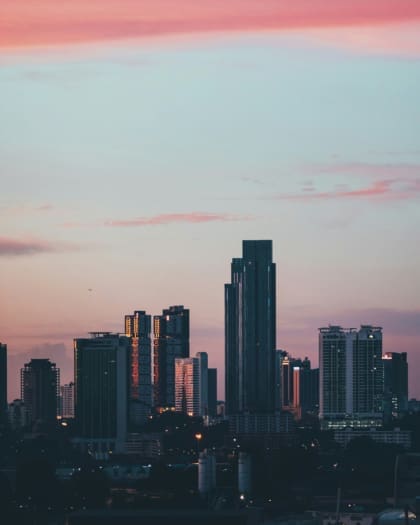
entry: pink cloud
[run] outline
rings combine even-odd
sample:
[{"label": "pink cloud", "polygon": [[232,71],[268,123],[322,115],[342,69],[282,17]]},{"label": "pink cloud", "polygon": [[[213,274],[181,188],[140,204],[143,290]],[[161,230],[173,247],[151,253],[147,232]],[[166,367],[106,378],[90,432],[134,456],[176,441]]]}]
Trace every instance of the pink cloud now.
[{"label": "pink cloud", "polygon": [[132,219],[120,220],[110,220],[105,222],[105,226],[114,227],[135,227],[152,226],[179,223],[193,223],[191,224],[214,222],[224,222],[249,220],[253,217],[247,216],[240,216],[218,213],[193,212],[189,213],[184,213],[164,214],[148,217],[140,217]]},{"label": "pink cloud", "polygon": [[[142,0],[36,0],[2,0],[2,16],[0,20],[0,49],[25,48],[78,44],[145,37],[216,32],[235,32],[346,27],[353,26],[375,26],[416,21],[420,21],[420,2],[416,0],[353,0],[349,2],[339,2],[335,0],[263,0]],[[362,45],[371,45],[367,41]]]},{"label": "pink cloud", "polygon": [[49,241],[31,238],[24,239],[20,239],[5,237],[0,237],[0,257],[29,256],[46,253],[62,252],[60,251],[79,249],[76,245],[61,242],[53,243]]},{"label": "pink cloud", "polygon": [[420,164],[394,163],[379,164],[359,162],[344,162],[342,163],[321,164],[310,166],[307,170],[313,173],[330,174],[347,174],[361,176],[374,176],[395,178],[420,177]]}]

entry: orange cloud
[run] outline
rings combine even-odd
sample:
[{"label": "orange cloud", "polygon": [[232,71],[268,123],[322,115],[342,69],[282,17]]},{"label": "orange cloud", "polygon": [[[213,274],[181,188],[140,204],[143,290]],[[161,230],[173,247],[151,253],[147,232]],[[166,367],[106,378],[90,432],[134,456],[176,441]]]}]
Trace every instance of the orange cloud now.
[{"label": "orange cloud", "polygon": [[216,32],[237,32],[270,30],[330,28],[348,26],[375,26],[392,23],[420,21],[420,2],[416,0],[353,0],[349,2],[340,2],[336,0],[247,0],[44,0],[2,0],[2,14],[0,20],[0,49],[48,47],[155,36]]}]

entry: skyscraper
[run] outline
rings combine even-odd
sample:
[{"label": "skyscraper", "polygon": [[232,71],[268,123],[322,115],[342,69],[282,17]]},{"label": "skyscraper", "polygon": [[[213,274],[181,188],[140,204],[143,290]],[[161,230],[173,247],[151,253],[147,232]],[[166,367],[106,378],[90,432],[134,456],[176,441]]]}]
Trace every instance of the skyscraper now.
[{"label": "skyscraper", "polygon": [[107,456],[109,451],[123,452],[127,433],[128,405],[130,390],[129,375],[130,369],[129,364],[130,338],[107,332],[93,332],[90,338],[74,339],[75,380],[75,414],[79,438],[78,442],[82,448],[90,450],[97,457]]},{"label": "skyscraper", "polygon": [[355,328],[345,329],[339,326],[331,326],[319,329],[320,397],[320,417],[325,427],[357,426],[379,426],[382,420],[383,380],[382,351],[382,328],[363,324],[358,332]]},{"label": "skyscraper", "polygon": [[175,408],[175,358],[189,358],[189,310],[184,308],[181,304],[176,306],[171,306],[167,309],[163,310],[162,315],[154,316],[154,333],[153,368],[154,406],[161,408]]},{"label": "skyscraper", "polygon": [[217,415],[217,368],[209,368],[208,371],[208,415],[211,417],[216,417]]},{"label": "skyscraper", "polygon": [[56,365],[48,359],[32,359],[21,370],[21,398],[28,411],[31,423],[40,422],[52,425],[56,419],[58,410],[60,387],[60,372]]},{"label": "skyscraper", "polygon": [[7,399],[7,345],[0,343],[0,424],[5,424],[7,421],[7,414],[8,410]]},{"label": "skyscraper", "polygon": [[195,357],[189,358],[175,358],[175,405],[176,411],[195,417],[208,415],[208,355],[204,352],[198,352]]},{"label": "skyscraper", "polygon": [[408,366],[406,353],[386,352],[383,357],[384,375],[384,414],[387,420],[398,417],[408,410]]},{"label": "skyscraper", "polygon": [[276,268],[272,260],[272,240],[244,240],[242,258],[233,258],[231,266],[231,283],[225,285],[225,326],[226,412],[230,414],[245,412],[258,413],[275,411],[275,358],[276,336]]},{"label": "skyscraper", "polygon": [[134,315],[125,315],[125,335],[131,338],[130,359],[130,418],[131,422],[139,424],[144,423],[147,418],[150,414],[152,409],[152,369],[151,346],[151,316],[144,311],[134,311]]}]

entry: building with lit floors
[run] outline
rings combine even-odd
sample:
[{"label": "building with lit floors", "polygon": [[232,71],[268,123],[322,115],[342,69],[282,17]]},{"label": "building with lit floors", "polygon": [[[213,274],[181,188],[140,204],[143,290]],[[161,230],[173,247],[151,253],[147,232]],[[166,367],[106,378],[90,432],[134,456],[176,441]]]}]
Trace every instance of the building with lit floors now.
[{"label": "building with lit floors", "polygon": [[383,357],[384,379],[384,419],[388,422],[393,419],[398,418],[408,412],[408,366],[406,353],[386,352]]},{"label": "building with lit floors", "polygon": [[194,417],[203,417],[208,415],[208,357],[206,352],[198,352],[195,357],[189,358],[175,358],[175,408],[177,412],[181,412]]},{"label": "building with lit floors", "polygon": [[0,425],[5,424],[7,421],[8,406],[7,403],[7,345],[0,342]]},{"label": "building with lit floors", "polygon": [[74,382],[70,382],[69,384],[62,385],[60,388],[60,416],[65,419],[69,419],[74,418]]},{"label": "building with lit floors", "polygon": [[54,425],[57,417],[59,405],[60,385],[60,370],[48,359],[33,359],[21,369],[21,398],[28,412],[30,421],[35,431],[35,423],[39,430],[43,429],[45,425],[50,428]]},{"label": "building with lit floors", "polygon": [[129,362],[130,372],[130,394],[129,419],[131,424],[138,425],[144,424],[152,410],[153,401],[152,380],[152,362],[151,339],[151,316],[147,315],[145,311],[138,310],[131,315],[125,315],[125,335],[131,338],[131,342]]},{"label": "building with lit floors", "polygon": [[74,340],[75,382],[75,412],[77,431],[77,437],[74,441],[80,448],[87,450],[97,458],[106,458],[114,452],[123,453],[127,436],[127,425],[130,390],[129,374],[130,368],[130,350],[131,342],[130,338],[109,332],[93,332],[90,338],[79,338]]},{"label": "building with lit floors", "polygon": [[158,409],[162,410],[175,408],[175,358],[188,358],[190,354],[190,333],[189,310],[184,308],[182,305],[176,305],[163,310],[162,315],[154,316],[153,322],[154,328],[153,357],[153,388],[154,406]]},{"label": "building with lit floors", "polygon": [[228,415],[246,412],[253,413],[272,413],[276,410],[275,376],[276,321],[276,267],[272,259],[272,240],[244,240],[242,247],[242,257],[232,259],[231,268],[231,282],[225,285],[225,369],[226,411]]},{"label": "building with lit floors", "polygon": [[320,415],[321,423],[324,428],[343,428],[347,426],[356,428],[373,427],[378,427],[382,425],[382,413],[384,381],[383,372],[382,347],[382,328],[369,325],[362,325],[358,331],[354,328],[344,329],[339,326],[331,326],[319,329],[319,360],[320,366],[319,377]]}]

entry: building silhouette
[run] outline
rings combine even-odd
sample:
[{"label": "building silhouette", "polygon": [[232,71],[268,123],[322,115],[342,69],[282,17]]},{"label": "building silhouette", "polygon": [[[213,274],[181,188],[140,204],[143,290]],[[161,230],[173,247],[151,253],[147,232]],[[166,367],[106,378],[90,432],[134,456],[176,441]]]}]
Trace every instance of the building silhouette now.
[{"label": "building silhouette", "polygon": [[381,426],[382,420],[383,388],[382,328],[369,325],[362,325],[359,330],[353,328],[347,329],[337,326],[331,326],[319,329],[319,351],[320,375],[319,379],[320,391],[320,418],[323,426],[327,428],[358,427],[370,427]]},{"label": "building silhouette", "polygon": [[77,442],[82,449],[88,450],[98,458],[105,457],[114,452],[123,452],[127,435],[127,425],[130,390],[129,374],[130,368],[129,360],[131,340],[127,337],[107,332],[92,332],[90,338],[79,338],[74,340],[75,380],[75,413],[78,437]]},{"label": "building silhouette", "polygon": [[129,360],[130,372],[130,422],[136,424],[143,424],[151,413],[153,401],[152,380],[152,363],[151,340],[151,316],[146,314],[146,312],[138,310],[131,315],[125,315],[125,335],[131,338],[130,356]]},{"label": "building silhouette", "polygon": [[28,412],[31,425],[37,423],[51,425],[55,422],[58,412],[60,388],[60,372],[56,365],[48,359],[31,359],[21,370],[21,398]]},{"label": "building silhouette", "polygon": [[242,258],[233,258],[231,265],[231,282],[225,285],[225,361],[226,413],[231,414],[244,412],[257,413],[265,412],[269,413],[275,411],[275,359],[276,337],[276,268],[272,260],[272,240],[244,240]]},{"label": "building silhouette", "polygon": [[154,316],[153,373],[154,405],[159,409],[175,409],[175,358],[187,358],[190,354],[190,346],[189,339],[190,335],[189,310],[180,305],[176,305],[162,311],[162,315]]},{"label": "building silhouette", "polygon": [[6,423],[7,421],[8,406],[7,403],[7,345],[0,343],[0,425]]},{"label": "building silhouette", "polygon": [[209,368],[208,371],[208,415],[213,418],[217,416],[217,368]]},{"label": "building silhouette", "polygon": [[62,385],[60,388],[60,416],[66,419],[70,418],[74,418],[74,382],[70,382],[69,384]]},{"label": "building silhouette", "polygon": [[384,377],[384,416],[387,421],[399,417],[408,411],[408,372],[407,353],[386,352],[383,357]]}]

